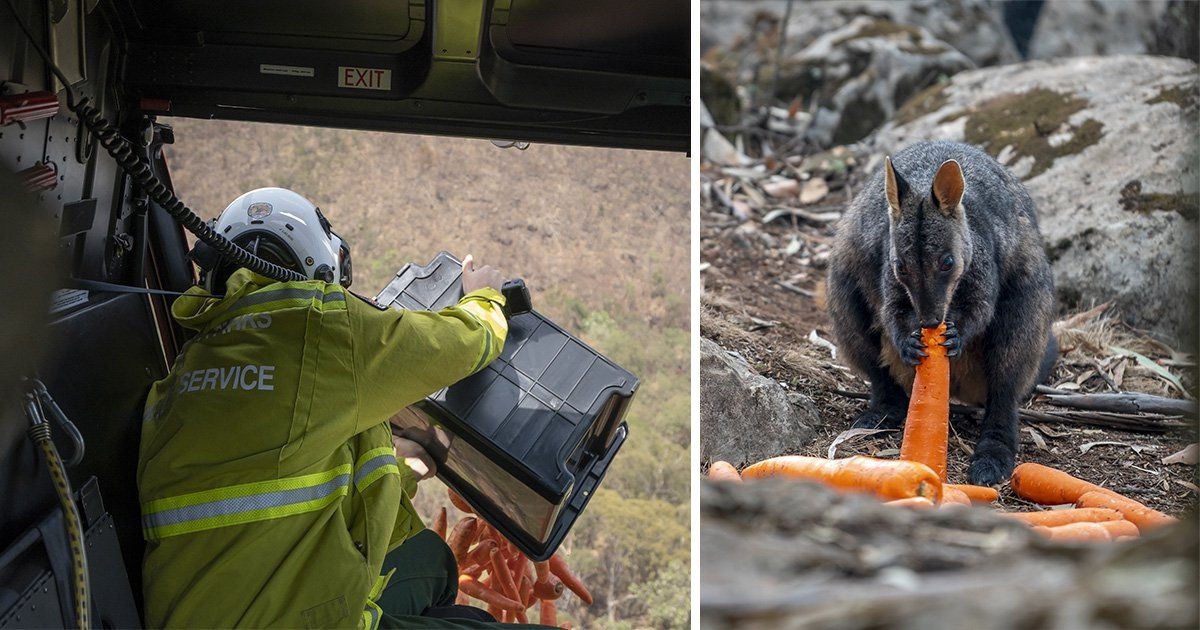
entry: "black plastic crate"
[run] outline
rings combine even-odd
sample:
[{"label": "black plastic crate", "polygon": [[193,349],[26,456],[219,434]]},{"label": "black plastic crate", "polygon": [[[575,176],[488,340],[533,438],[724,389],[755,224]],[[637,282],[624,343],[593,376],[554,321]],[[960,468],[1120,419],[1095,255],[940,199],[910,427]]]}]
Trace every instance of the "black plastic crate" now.
[{"label": "black plastic crate", "polygon": [[[629,431],[623,419],[639,383],[637,378],[534,310],[510,317],[508,335],[502,354],[482,371],[398,413],[392,424],[422,431],[426,447],[438,463],[438,476],[528,556],[538,561],[551,556],[588,503]],[[377,296],[375,301],[401,309],[436,310],[456,304],[461,297],[461,262],[443,251],[426,266],[407,264]]]}]

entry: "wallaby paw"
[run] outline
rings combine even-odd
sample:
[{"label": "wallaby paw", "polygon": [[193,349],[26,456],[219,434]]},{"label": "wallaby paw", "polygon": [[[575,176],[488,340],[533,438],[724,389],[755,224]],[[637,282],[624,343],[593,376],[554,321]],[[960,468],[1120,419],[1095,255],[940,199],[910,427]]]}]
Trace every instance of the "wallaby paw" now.
[{"label": "wallaby paw", "polygon": [[858,416],[852,424],[852,428],[861,429],[897,429],[902,426],[906,415],[903,409],[887,405],[867,409]]},{"label": "wallaby paw", "polygon": [[921,335],[921,331],[917,330],[907,336],[899,346],[899,352],[901,360],[907,365],[911,367],[916,367],[927,354],[924,349],[924,343]]},{"label": "wallaby paw", "polygon": [[940,344],[947,349],[946,356],[950,358],[954,358],[960,355],[962,347],[962,340],[956,326],[952,321],[945,322],[946,328],[943,334],[944,341]]},{"label": "wallaby paw", "polygon": [[1010,479],[1015,463],[1015,453],[1012,449],[995,440],[981,440],[977,445],[969,467],[968,479],[970,484],[985,486],[991,486],[1000,484]]}]

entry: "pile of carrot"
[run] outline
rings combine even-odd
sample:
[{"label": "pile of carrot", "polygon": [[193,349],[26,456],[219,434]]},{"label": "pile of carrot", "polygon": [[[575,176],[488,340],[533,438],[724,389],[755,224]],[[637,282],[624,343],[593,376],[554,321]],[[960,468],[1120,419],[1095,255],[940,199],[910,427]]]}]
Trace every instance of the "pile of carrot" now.
[{"label": "pile of carrot", "polygon": [[[568,589],[589,606],[593,601],[592,595],[580,579],[572,572],[563,558],[557,552],[547,561],[533,562],[482,518],[470,515],[474,510],[452,490],[448,490],[451,503],[458,509],[468,514],[448,530],[448,515],[445,507],[440,510],[431,529],[445,540],[453,553],[459,569],[457,603],[465,605],[473,598],[480,601],[497,620],[506,623],[528,623],[529,609],[538,606],[538,622],[544,625],[558,626],[556,602]],[[568,623],[558,627],[569,628]]]},{"label": "pile of carrot", "polygon": [[[817,481],[844,491],[861,491],[873,494],[890,506],[925,509],[949,505],[996,502],[998,495],[996,488],[946,483],[949,422],[949,362],[942,344],[945,323],[934,329],[922,329],[922,337],[927,355],[917,367],[898,461],[858,456],[835,460],[801,456],[781,456],[757,462],[740,471],[724,460],[712,463],[708,472],[709,479],[738,482],[769,477],[786,477]],[[1026,463],[1016,466],[1010,484],[1018,497],[1043,505],[1075,504],[1073,508],[1038,512],[1002,513],[1007,517],[1028,524],[1036,532],[1056,541],[1085,541],[1126,540],[1176,520],[1130,498],[1041,464]]]}]

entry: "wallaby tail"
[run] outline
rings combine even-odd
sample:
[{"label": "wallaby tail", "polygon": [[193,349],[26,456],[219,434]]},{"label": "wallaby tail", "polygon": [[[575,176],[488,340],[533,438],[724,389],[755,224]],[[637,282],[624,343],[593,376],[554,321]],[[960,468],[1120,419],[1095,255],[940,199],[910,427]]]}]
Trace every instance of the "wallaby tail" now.
[{"label": "wallaby tail", "polygon": [[1052,331],[1048,336],[1045,351],[1040,363],[1035,385],[1043,384],[1050,375],[1057,361],[1059,354],[1059,347],[1055,336]]}]

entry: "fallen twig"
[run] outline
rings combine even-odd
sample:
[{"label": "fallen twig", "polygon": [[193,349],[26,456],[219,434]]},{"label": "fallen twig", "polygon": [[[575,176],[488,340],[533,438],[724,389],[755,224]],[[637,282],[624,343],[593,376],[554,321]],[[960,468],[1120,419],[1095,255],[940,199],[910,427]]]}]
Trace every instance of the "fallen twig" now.
[{"label": "fallen twig", "polygon": [[1189,401],[1135,392],[1119,393],[1073,394],[1065,393],[1047,395],[1047,403],[1057,406],[1098,411],[1129,413],[1147,413],[1167,415],[1179,415],[1193,417],[1197,414],[1197,401]]}]

